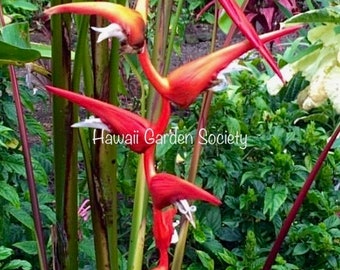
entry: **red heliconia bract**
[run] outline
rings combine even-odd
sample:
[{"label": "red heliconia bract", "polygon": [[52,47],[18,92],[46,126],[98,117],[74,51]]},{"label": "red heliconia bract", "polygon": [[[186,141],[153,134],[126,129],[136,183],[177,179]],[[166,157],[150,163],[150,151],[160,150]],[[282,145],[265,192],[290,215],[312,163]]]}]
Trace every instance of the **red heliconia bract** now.
[{"label": "red heliconia bract", "polygon": [[[189,106],[197,97],[200,93],[214,86],[216,78],[219,72],[226,67],[233,61],[249,50],[253,49],[253,45],[247,41],[245,41],[223,48],[210,54],[197,59],[181,66],[173,71],[166,77],[161,77],[154,67],[153,68],[146,46],[138,56],[145,74],[155,88],[162,96],[183,107]],[[279,37],[292,33],[302,26],[294,26],[262,35],[260,36],[260,40],[265,43],[273,40]]]},{"label": "red heliconia bract", "polygon": [[274,71],[279,77],[283,81],[284,81],[283,77],[272,55],[264,44],[264,43],[259,37],[254,28],[245,15],[242,10],[234,0],[219,0],[220,3],[230,17],[243,34],[244,34],[254,47],[254,48],[258,49],[261,54],[267,61]]},{"label": "red heliconia bract", "polygon": [[164,133],[166,127],[170,116],[170,104],[165,99],[163,102],[162,114],[157,122],[153,124],[136,114],[123,109],[105,102],[76,93],[55,87],[51,86],[46,86],[46,89],[50,92],[56,95],[67,99],[83,107],[101,119],[102,122],[107,125],[112,133],[123,136],[127,138],[127,136],[132,137],[131,142],[127,145],[132,150],[138,153],[142,153],[152,146],[154,140],[154,136]]},{"label": "red heliconia bract", "polygon": [[135,51],[139,51],[143,47],[145,38],[145,23],[143,18],[140,13],[134,10],[127,7],[121,5],[108,2],[99,2],[85,2],[69,3],[55,6],[48,9],[43,12],[48,15],[63,13],[71,13],[89,15],[98,15],[102,16],[107,19],[112,23],[115,23],[119,25],[126,36],[126,44],[130,47]]},{"label": "red heliconia bract", "polygon": [[166,173],[158,173],[151,178],[149,184],[149,189],[152,199],[154,207],[158,209],[162,209],[169,206],[177,201],[184,200],[199,200],[204,201],[210,203],[214,205],[220,205],[221,201],[213,195],[201,188],[197,186],[174,175]]}]

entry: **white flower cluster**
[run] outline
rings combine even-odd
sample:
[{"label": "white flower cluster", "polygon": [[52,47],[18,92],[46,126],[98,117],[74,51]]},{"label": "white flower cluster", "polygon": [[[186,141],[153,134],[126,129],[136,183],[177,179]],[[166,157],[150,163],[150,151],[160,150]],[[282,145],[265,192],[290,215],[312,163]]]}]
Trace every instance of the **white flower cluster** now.
[{"label": "white flower cluster", "polygon": [[[313,44],[316,44],[321,42],[322,46],[306,56],[291,64],[286,65],[281,71],[286,81],[288,81],[292,78],[294,74],[301,71],[306,80],[307,80],[311,83],[299,94],[298,99],[299,104],[303,109],[308,110],[313,108],[319,106],[329,98],[338,114],[340,111],[340,34],[336,33],[336,28],[334,24],[327,24],[316,27],[309,31],[308,36],[309,41]],[[277,94],[283,86],[283,84],[276,75],[267,82],[268,92],[273,95]]]}]

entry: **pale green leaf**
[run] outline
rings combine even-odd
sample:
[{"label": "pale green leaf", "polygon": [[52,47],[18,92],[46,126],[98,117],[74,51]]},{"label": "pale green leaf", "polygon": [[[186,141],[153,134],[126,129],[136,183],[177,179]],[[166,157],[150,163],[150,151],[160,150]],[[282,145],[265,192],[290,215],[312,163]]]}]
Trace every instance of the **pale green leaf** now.
[{"label": "pale green leaf", "polygon": [[4,260],[13,254],[13,250],[9,248],[2,246],[0,246],[0,261]]},{"label": "pale green leaf", "polygon": [[21,270],[30,270],[32,269],[32,265],[27,261],[23,260],[16,259],[12,260],[1,269],[4,270],[12,270],[16,269]]},{"label": "pale green leaf", "polygon": [[202,264],[205,268],[206,269],[210,270],[214,270],[214,260],[210,257],[208,253],[204,252],[205,251],[196,250],[196,252],[199,258],[202,263]]},{"label": "pale green leaf", "polygon": [[298,14],[292,17],[285,22],[285,23],[289,24],[290,23],[332,23],[339,24],[340,22],[340,7],[338,6],[329,6],[329,7],[318,9],[311,10],[304,13]]},{"label": "pale green leaf", "polygon": [[283,186],[276,186],[273,188],[267,188],[265,194],[264,204],[264,208],[263,212],[265,215],[268,211],[269,213],[269,219],[272,220],[274,216],[285,201],[287,197],[288,193],[288,191],[287,187]]},{"label": "pale green leaf", "polygon": [[309,251],[310,247],[310,246],[305,243],[299,243],[294,247],[293,254],[295,256],[303,255]]}]

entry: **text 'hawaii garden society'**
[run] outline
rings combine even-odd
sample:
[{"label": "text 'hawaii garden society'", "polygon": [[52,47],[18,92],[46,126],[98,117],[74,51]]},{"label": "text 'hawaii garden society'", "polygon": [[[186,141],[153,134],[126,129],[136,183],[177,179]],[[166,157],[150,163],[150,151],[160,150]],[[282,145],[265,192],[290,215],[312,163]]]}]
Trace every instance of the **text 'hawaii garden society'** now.
[{"label": "text 'hawaii garden society'", "polygon": [[[132,145],[139,144],[143,140],[144,143],[152,145],[153,144],[168,144],[166,143],[175,144],[194,144],[195,139],[195,135],[191,134],[186,134],[178,133],[178,128],[176,128],[170,133],[162,135],[157,133],[151,128],[146,129],[144,134],[142,134],[137,130],[134,131],[133,134],[117,135],[113,135],[101,130],[100,137],[96,129],[94,131],[92,140],[94,144],[98,142],[111,145],[114,144],[119,144]],[[209,134],[206,129],[203,128],[198,131],[199,140],[202,145],[212,145],[233,144],[238,145],[241,149],[245,149],[247,146],[247,135],[243,135],[238,132],[234,134],[228,133],[228,132],[216,134]]]}]

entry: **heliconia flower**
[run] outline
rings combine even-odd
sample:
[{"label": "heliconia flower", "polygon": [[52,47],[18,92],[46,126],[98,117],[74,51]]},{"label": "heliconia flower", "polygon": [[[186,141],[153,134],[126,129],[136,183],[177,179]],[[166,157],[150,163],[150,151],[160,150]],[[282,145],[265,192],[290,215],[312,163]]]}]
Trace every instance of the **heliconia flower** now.
[{"label": "heliconia flower", "polygon": [[195,185],[176,176],[166,173],[159,173],[150,178],[149,189],[152,198],[153,204],[155,208],[162,209],[173,204],[182,200],[200,200],[205,201],[214,205],[220,205],[221,201],[213,195],[199,187]]},{"label": "heliconia flower", "polygon": [[[196,98],[200,93],[213,87],[220,82],[215,79],[218,77],[220,71],[227,67],[232,61],[236,59],[249,50],[253,49],[253,45],[247,41],[245,41],[223,48],[206,56],[197,59],[181,66],[173,71],[166,77],[162,77],[153,66],[150,59],[146,46],[138,56],[142,67],[146,76],[160,94],[171,101],[183,107],[189,106]],[[260,36],[260,40],[265,43],[293,32],[300,28],[302,26],[295,26],[268,33]]]},{"label": "heliconia flower", "polygon": [[98,117],[91,120],[87,120],[88,124],[87,126],[85,121],[81,124],[74,125],[74,127],[78,127],[85,126],[95,128],[101,128],[109,130],[111,133],[116,134],[125,138],[124,141],[130,149],[138,153],[143,153],[154,144],[154,136],[165,133],[164,131],[167,126],[170,115],[170,106],[169,102],[163,99],[162,113],[159,119],[156,123],[151,123],[145,119],[136,114],[123,109],[105,102],[76,93],[55,87],[51,86],[46,86],[46,89],[50,92],[56,95],[67,99],[83,107]]},{"label": "heliconia flower", "polygon": [[267,61],[268,63],[281,80],[284,81],[284,79],[272,55],[264,44],[264,42],[260,39],[253,26],[248,20],[242,10],[234,0],[218,0],[224,9],[233,21],[235,24],[251,43],[262,55]]},{"label": "heliconia flower", "polygon": [[196,210],[196,206],[189,206],[188,200],[200,200],[208,202],[214,205],[220,205],[221,201],[217,198],[201,188],[189,182],[167,173],[160,173],[151,177],[148,184],[153,203],[153,230],[156,246],[160,253],[160,258],[158,266],[153,270],[164,270],[168,269],[168,249],[174,237],[175,231],[173,225],[173,220],[177,211],[177,210],[186,217],[194,227],[194,221],[192,215]]},{"label": "heliconia flower", "polygon": [[[95,28],[96,31],[101,31],[102,33],[100,39],[105,39],[107,35],[117,37],[122,42],[123,50],[126,52],[138,51],[144,46],[145,32],[145,25],[144,20],[140,13],[127,7],[121,5],[108,2],[102,2],[85,2],[69,3],[55,6],[45,10],[45,14],[50,15],[62,13],[70,13],[90,15],[99,15],[104,17],[110,21],[114,26],[110,25],[107,29],[101,29]],[[105,31],[109,31],[106,35]]]}]

